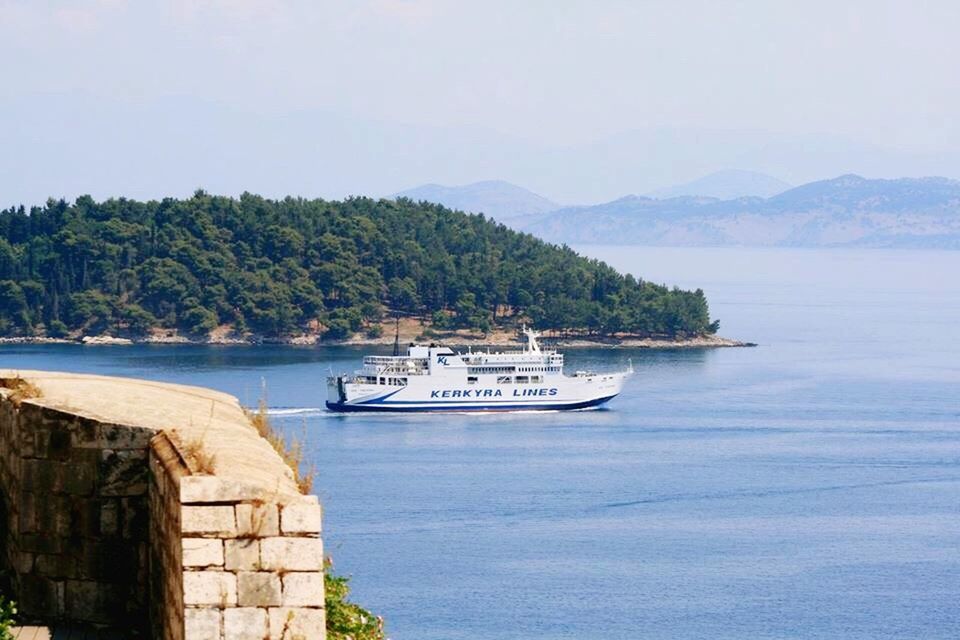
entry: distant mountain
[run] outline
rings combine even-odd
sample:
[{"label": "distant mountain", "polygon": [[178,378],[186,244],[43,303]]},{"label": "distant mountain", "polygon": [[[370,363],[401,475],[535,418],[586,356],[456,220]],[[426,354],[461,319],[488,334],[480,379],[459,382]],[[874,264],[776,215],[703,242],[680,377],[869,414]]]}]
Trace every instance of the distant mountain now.
[{"label": "distant mountain", "polygon": [[700,176],[721,167],[746,167],[798,184],[841,174],[851,167],[873,176],[891,178],[907,175],[960,175],[960,151],[917,151],[872,145],[835,135],[778,134],[763,130],[719,130],[657,127],[615,132],[596,140],[568,143],[563,137],[537,141],[477,126],[448,126],[382,121],[321,109],[261,109],[242,103],[211,102],[183,95],[152,99],[111,98],[81,91],[46,94],[16,92],[0,101],[0,138],[4,149],[16,149],[17,153],[0,153],[0,207],[45,202],[48,197],[73,199],[85,193],[101,199],[116,196],[147,200],[177,195],[187,197],[199,186],[212,193],[239,195],[246,191],[277,198],[289,195],[341,199],[352,195],[387,194],[428,182],[454,186],[471,182],[478,176],[495,176],[565,203],[599,203],[627,193],[644,193],[677,182],[676,176]]},{"label": "distant mountain", "polygon": [[426,201],[441,204],[449,208],[472,213],[481,213],[500,221],[524,215],[541,213],[558,209],[560,205],[522,187],[500,180],[477,182],[460,186],[446,186],[435,184],[428,184],[392,194],[392,198],[405,197],[415,201]]},{"label": "distant mountain", "polygon": [[766,174],[752,171],[729,169],[715,172],[690,182],[653,191],[647,194],[650,198],[665,199],[683,196],[704,196],[726,200],[750,196],[768,198],[790,189],[792,185]]},{"label": "distant mountain", "polygon": [[660,245],[842,246],[960,248],[960,182],[939,177],[884,180],[845,175],[834,179],[809,183],[768,198],[749,197],[726,200],[702,197],[680,197],[661,200],[639,196],[629,196],[601,205],[565,208],[554,212],[514,220],[512,226],[553,242],[572,243],[608,243]]}]

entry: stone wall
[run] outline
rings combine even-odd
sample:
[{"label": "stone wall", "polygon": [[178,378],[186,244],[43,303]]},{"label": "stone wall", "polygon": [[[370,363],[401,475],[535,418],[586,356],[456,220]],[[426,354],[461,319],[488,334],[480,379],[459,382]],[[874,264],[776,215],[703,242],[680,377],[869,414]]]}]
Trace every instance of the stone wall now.
[{"label": "stone wall", "polygon": [[68,621],[139,637],[170,639],[309,639],[325,637],[321,511],[316,497],[300,494],[290,471],[270,445],[258,435],[234,398],[208,390],[149,382],[40,372],[21,372],[40,392],[39,398],[19,397],[11,389],[0,389],[0,569],[7,569],[9,588],[25,619],[45,622]]},{"label": "stone wall", "polygon": [[95,625],[110,625],[144,631],[142,611],[146,608],[147,534],[147,480],[146,447],[153,432],[102,423],[25,401],[18,407],[4,395],[0,405],[0,479],[7,511],[5,551],[11,589],[23,615],[48,620],[70,619]]}]

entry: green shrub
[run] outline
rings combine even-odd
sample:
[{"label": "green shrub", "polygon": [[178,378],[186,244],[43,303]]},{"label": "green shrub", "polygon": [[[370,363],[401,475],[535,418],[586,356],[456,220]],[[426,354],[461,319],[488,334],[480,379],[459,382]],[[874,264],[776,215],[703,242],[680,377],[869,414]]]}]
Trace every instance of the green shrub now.
[{"label": "green shrub", "polygon": [[349,323],[347,320],[338,318],[328,320],[326,324],[326,330],[322,337],[325,340],[335,340],[348,338],[351,334],[351,328]]},{"label": "green shrub", "polygon": [[325,590],[326,628],[328,640],[385,640],[383,620],[358,605],[347,600],[349,593],[349,578],[331,574],[332,562],[329,557],[325,559]]},{"label": "green shrub", "polygon": [[442,329],[449,328],[452,323],[450,315],[444,311],[438,310],[431,315],[431,322],[432,326],[438,329]]},{"label": "green shrub", "polygon": [[47,325],[46,333],[48,337],[58,338],[62,338],[67,336],[69,332],[67,325],[63,322],[59,320],[52,320]]},{"label": "green shrub", "polygon": [[0,595],[0,640],[12,640],[13,638],[10,630],[15,623],[14,617],[17,612],[16,606],[14,602],[5,599],[4,596]]},{"label": "green shrub", "polygon": [[218,326],[218,322],[216,314],[212,311],[202,307],[197,306],[189,309],[182,316],[182,325],[190,334],[198,336],[205,336]]}]

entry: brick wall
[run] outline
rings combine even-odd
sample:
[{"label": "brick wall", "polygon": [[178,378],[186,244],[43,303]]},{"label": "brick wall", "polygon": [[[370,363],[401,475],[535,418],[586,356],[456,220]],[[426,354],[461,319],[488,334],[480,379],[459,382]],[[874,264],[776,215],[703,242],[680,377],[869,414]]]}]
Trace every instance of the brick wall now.
[{"label": "brick wall", "polygon": [[[319,639],[325,638],[321,509],[315,496],[304,496],[292,490],[288,471],[242,416],[239,406],[229,408],[227,427],[203,430],[204,445],[219,457],[213,475],[201,474],[167,430],[90,417],[54,397],[12,402],[9,390],[0,389],[0,569],[6,569],[7,585],[25,619],[41,622],[67,621],[121,631],[125,637],[149,637],[166,640]],[[234,468],[250,462],[241,456],[243,446],[257,453],[256,478],[249,482]],[[183,387],[164,390],[172,395]]]}]

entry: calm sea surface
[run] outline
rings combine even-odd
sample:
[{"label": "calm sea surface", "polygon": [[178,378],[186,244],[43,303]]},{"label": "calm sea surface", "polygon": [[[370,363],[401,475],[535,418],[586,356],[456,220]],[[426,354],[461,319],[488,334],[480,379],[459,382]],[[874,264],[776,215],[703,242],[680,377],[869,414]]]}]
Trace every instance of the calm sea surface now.
[{"label": "calm sea surface", "polygon": [[346,370],[356,366],[365,350],[340,348],[250,347],[1,347],[0,366],[130,375],[219,388],[253,405],[264,380],[277,423],[292,432],[305,432],[325,508],[325,540],[339,572],[353,575],[354,598],[385,617],[394,640],[657,638],[960,638],[960,252],[585,248],[581,250],[649,280],[705,289],[723,335],[761,343],[758,348],[705,351],[584,350],[568,352],[570,368],[619,368],[631,357],[638,373],[606,411],[528,415],[334,416],[321,411],[327,369]]}]

